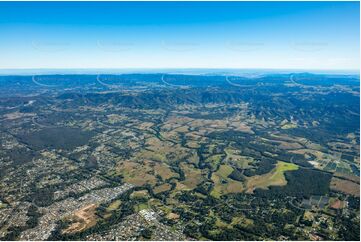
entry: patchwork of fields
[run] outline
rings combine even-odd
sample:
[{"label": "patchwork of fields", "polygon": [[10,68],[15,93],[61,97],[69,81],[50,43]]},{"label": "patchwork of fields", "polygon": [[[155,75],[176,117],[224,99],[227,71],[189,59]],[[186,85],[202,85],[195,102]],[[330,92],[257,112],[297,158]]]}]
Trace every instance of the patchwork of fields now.
[{"label": "patchwork of fields", "polygon": [[[128,86],[108,86],[98,82],[94,76],[64,76],[63,78],[82,80],[81,84],[73,86],[68,83],[52,88],[35,86],[28,77],[18,78],[29,86],[22,89],[0,76],[0,81],[7,83],[7,90],[0,88],[1,93],[18,93],[17,97],[6,95],[0,99],[0,239],[7,239],[60,239],[75,240],[89,238],[114,240],[118,238],[145,240],[153,239],[242,240],[306,240],[321,237],[328,240],[358,238],[355,232],[359,227],[359,92],[359,81],[356,77],[303,74],[294,75],[294,79],[305,83],[301,86],[290,83],[289,75],[267,75],[256,78],[230,77],[232,83],[247,83],[246,87],[228,84],[224,76],[199,76],[175,75],[166,82],[188,84],[181,88],[158,81],[159,74],[114,75],[110,80],[103,76],[102,83],[128,83]],[[321,85],[318,80],[322,79],[326,83],[333,83],[334,78],[345,78],[344,89],[337,85]],[[129,183],[129,188],[118,192],[117,187]]]}]

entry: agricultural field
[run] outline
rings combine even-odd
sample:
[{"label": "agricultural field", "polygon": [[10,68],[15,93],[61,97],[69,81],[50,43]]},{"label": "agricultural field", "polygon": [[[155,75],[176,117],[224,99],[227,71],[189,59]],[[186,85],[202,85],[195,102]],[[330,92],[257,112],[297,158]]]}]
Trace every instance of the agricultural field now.
[{"label": "agricultural field", "polygon": [[283,186],[287,185],[287,181],[284,175],[284,172],[289,171],[297,170],[298,166],[294,164],[290,163],[282,162],[278,162],[275,168],[274,168],[268,173],[262,175],[258,175],[254,176],[247,180],[246,184],[247,190],[247,192],[252,192],[256,189],[266,189],[271,186]]}]

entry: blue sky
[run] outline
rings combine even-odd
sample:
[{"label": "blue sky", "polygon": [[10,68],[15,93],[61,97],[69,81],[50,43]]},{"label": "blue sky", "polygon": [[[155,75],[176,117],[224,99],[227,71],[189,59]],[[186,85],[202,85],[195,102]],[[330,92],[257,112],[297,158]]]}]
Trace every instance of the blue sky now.
[{"label": "blue sky", "polygon": [[286,69],[359,69],[360,49],[359,2],[353,2],[49,2],[0,2],[0,69],[21,68],[263,68]]}]

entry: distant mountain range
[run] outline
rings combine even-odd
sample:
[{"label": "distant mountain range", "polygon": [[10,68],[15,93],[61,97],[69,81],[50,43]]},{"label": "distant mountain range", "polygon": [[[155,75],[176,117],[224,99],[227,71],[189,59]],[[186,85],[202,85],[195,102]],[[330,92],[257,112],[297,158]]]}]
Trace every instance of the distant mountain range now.
[{"label": "distant mountain range", "polygon": [[360,70],[320,70],[286,69],[240,69],[226,68],[222,69],[208,68],[161,68],[157,69],[149,68],[131,68],[117,69],[113,68],[105,69],[99,69],[93,68],[89,69],[85,68],[73,69],[64,69],[60,68],[58,69],[0,69],[0,75],[25,75],[66,74],[115,74],[146,73],[161,73],[182,74],[205,75],[241,75],[243,76],[259,74],[269,74],[280,73],[284,74],[308,72],[318,74],[347,74],[358,75],[360,72]]}]

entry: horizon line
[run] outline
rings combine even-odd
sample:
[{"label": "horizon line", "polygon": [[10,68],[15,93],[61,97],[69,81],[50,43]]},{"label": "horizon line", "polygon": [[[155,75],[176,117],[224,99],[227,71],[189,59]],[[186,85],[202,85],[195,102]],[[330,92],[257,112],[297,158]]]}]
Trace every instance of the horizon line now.
[{"label": "horizon line", "polygon": [[[330,69],[290,68],[211,68],[203,67],[205,68],[177,67],[151,68],[147,67],[143,68],[139,67],[130,67],[126,68],[0,68],[0,76],[11,75],[58,75],[75,74],[79,75],[84,74],[132,74],[151,74],[162,73],[162,71],[176,71],[189,72],[187,73],[173,73],[176,74],[218,74],[216,73],[199,73],[202,72],[240,72],[237,74],[246,74],[246,72],[269,72],[269,74],[276,72],[290,73],[295,72],[308,72],[318,74],[339,74],[348,75],[346,74],[356,75],[356,74],[360,76],[360,69]],[[227,74],[225,73],[217,73],[220,74]],[[193,72],[199,72],[197,73],[191,73]]]}]

